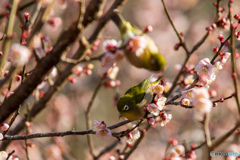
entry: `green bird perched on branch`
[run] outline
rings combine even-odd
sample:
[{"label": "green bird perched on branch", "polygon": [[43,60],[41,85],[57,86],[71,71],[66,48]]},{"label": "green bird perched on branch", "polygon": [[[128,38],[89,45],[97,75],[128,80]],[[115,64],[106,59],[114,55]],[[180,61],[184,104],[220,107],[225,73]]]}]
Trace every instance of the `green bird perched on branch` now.
[{"label": "green bird perched on branch", "polygon": [[125,52],[125,54],[129,62],[133,65],[139,68],[144,68],[151,71],[159,71],[163,70],[166,65],[166,61],[163,55],[159,53],[158,49],[154,41],[145,33],[141,30],[132,26],[129,22],[125,21],[124,19],[119,13],[115,12],[115,13],[112,17],[113,22],[116,24],[119,29],[122,39],[122,45]]},{"label": "green bird perched on branch", "polygon": [[122,117],[122,116],[128,119],[129,120],[136,120],[144,118],[146,111],[144,108],[145,105],[150,103],[153,101],[154,95],[148,88],[152,85],[159,84],[160,78],[154,82],[150,83],[151,78],[152,76],[143,81],[139,84],[128,89],[126,93],[119,99],[117,104],[117,108],[120,113],[120,117]]}]

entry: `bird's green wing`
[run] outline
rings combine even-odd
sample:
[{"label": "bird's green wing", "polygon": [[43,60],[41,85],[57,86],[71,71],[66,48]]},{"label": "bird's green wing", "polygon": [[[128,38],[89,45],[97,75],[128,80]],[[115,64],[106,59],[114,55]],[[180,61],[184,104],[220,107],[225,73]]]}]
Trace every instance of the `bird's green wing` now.
[{"label": "bird's green wing", "polygon": [[146,79],[139,84],[133,87],[132,87],[128,90],[127,91],[125,94],[126,97],[134,97],[135,101],[136,99],[136,104],[140,103],[142,100],[149,86],[150,82],[152,76],[150,76],[150,77]]}]

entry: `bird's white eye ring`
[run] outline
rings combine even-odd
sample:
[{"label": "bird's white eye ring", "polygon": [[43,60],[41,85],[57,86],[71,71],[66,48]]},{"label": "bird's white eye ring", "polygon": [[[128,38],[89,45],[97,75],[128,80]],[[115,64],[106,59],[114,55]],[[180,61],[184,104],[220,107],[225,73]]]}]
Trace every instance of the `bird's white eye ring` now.
[{"label": "bird's white eye ring", "polygon": [[127,105],[125,105],[124,108],[124,110],[129,110],[129,106]]}]

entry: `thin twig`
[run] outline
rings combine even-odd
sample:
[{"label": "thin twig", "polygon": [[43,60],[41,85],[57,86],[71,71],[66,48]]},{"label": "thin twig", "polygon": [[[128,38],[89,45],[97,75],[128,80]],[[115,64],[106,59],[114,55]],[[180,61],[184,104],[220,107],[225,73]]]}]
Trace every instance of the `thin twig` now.
[{"label": "thin twig", "polygon": [[193,108],[193,106],[190,106],[184,105],[180,102],[177,102],[169,101],[164,105],[178,105],[185,108]]},{"label": "thin twig", "polygon": [[[86,127],[88,131],[90,129],[91,121],[90,117],[90,113],[92,106],[93,103],[99,90],[100,90],[101,85],[102,87],[101,81],[97,86],[93,93],[93,95],[90,101],[86,111],[85,113],[86,121]],[[94,152],[93,153],[94,148],[92,139],[91,135],[88,134],[87,136],[87,140],[90,151],[90,154],[93,156],[91,157],[95,157]]]},{"label": "thin twig", "polygon": [[179,39],[180,43],[183,47],[186,52],[187,55],[189,55],[189,52],[187,48],[183,38],[178,31],[175,26],[169,13],[164,0],[162,0],[162,2],[164,9],[169,21],[170,22],[172,27],[177,35],[178,39]]},{"label": "thin twig", "polygon": [[9,127],[5,132],[4,130],[3,135],[6,135],[11,127],[16,118],[20,113],[21,106],[19,106],[19,108],[14,114],[11,119],[9,123]]},{"label": "thin twig", "polygon": [[13,150],[13,151],[9,153],[7,158],[5,159],[8,160],[9,159],[11,155],[15,153],[15,150]]},{"label": "thin twig", "polygon": [[220,53],[220,52],[222,48],[225,44],[231,37],[231,35],[229,35],[226,40],[222,43],[221,44],[218,51],[217,52],[214,56],[211,61],[212,64],[214,61]]},{"label": "thin twig", "polygon": [[[222,99],[225,100],[229,99],[233,97],[233,95],[229,96]],[[222,100],[220,99],[218,100],[212,101],[212,103],[222,102]]]},{"label": "thin twig", "polygon": [[[127,160],[129,156],[133,153],[133,150],[134,152],[144,137],[146,133],[145,134],[142,130],[141,132],[141,135],[139,139],[137,139],[137,140],[131,148],[124,156],[124,160]],[[151,128],[151,124],[148,124],[145,128],[146,132],[147,131]]]}]

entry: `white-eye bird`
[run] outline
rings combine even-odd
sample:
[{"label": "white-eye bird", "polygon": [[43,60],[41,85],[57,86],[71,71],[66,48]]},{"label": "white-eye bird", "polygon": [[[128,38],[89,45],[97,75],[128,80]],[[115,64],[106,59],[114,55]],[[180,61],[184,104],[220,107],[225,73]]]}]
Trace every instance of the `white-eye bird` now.
[{"label": "white-eye bird", "polygon": [[139,68],[144,68],[151,71],[159,71],[163,70],[166,65],[166,61],[164,57],[160,52],[159,54],[158,48],[153,40],[145,33],[141,30],[137,28],[132,26],[129,22],[125,21],[124,19],[119,13],[115,12],[115,13],[112,17],[113,22],[116,24],[119,29],[122,39],[122,45],[126,56],[129,62],[133,65]]},{"label": "white-eye bird", "polygon": [[143,81],[139,84],[128,89],[126,93],[119,99],[117,104],[117,108],[120,113],[120,117],[119,118],[123,116],[129,120],[136,120],[144,118],[145,114],[146,114],[146,110],[144,109],[144,105],[148,104],[152,102],[154,97],[153,98],[153,93],[149,93],[148,89],[151,84],[158,84],[161,79],[159,79],[154,82],[150,83],[151,78],[152,76]]}]

